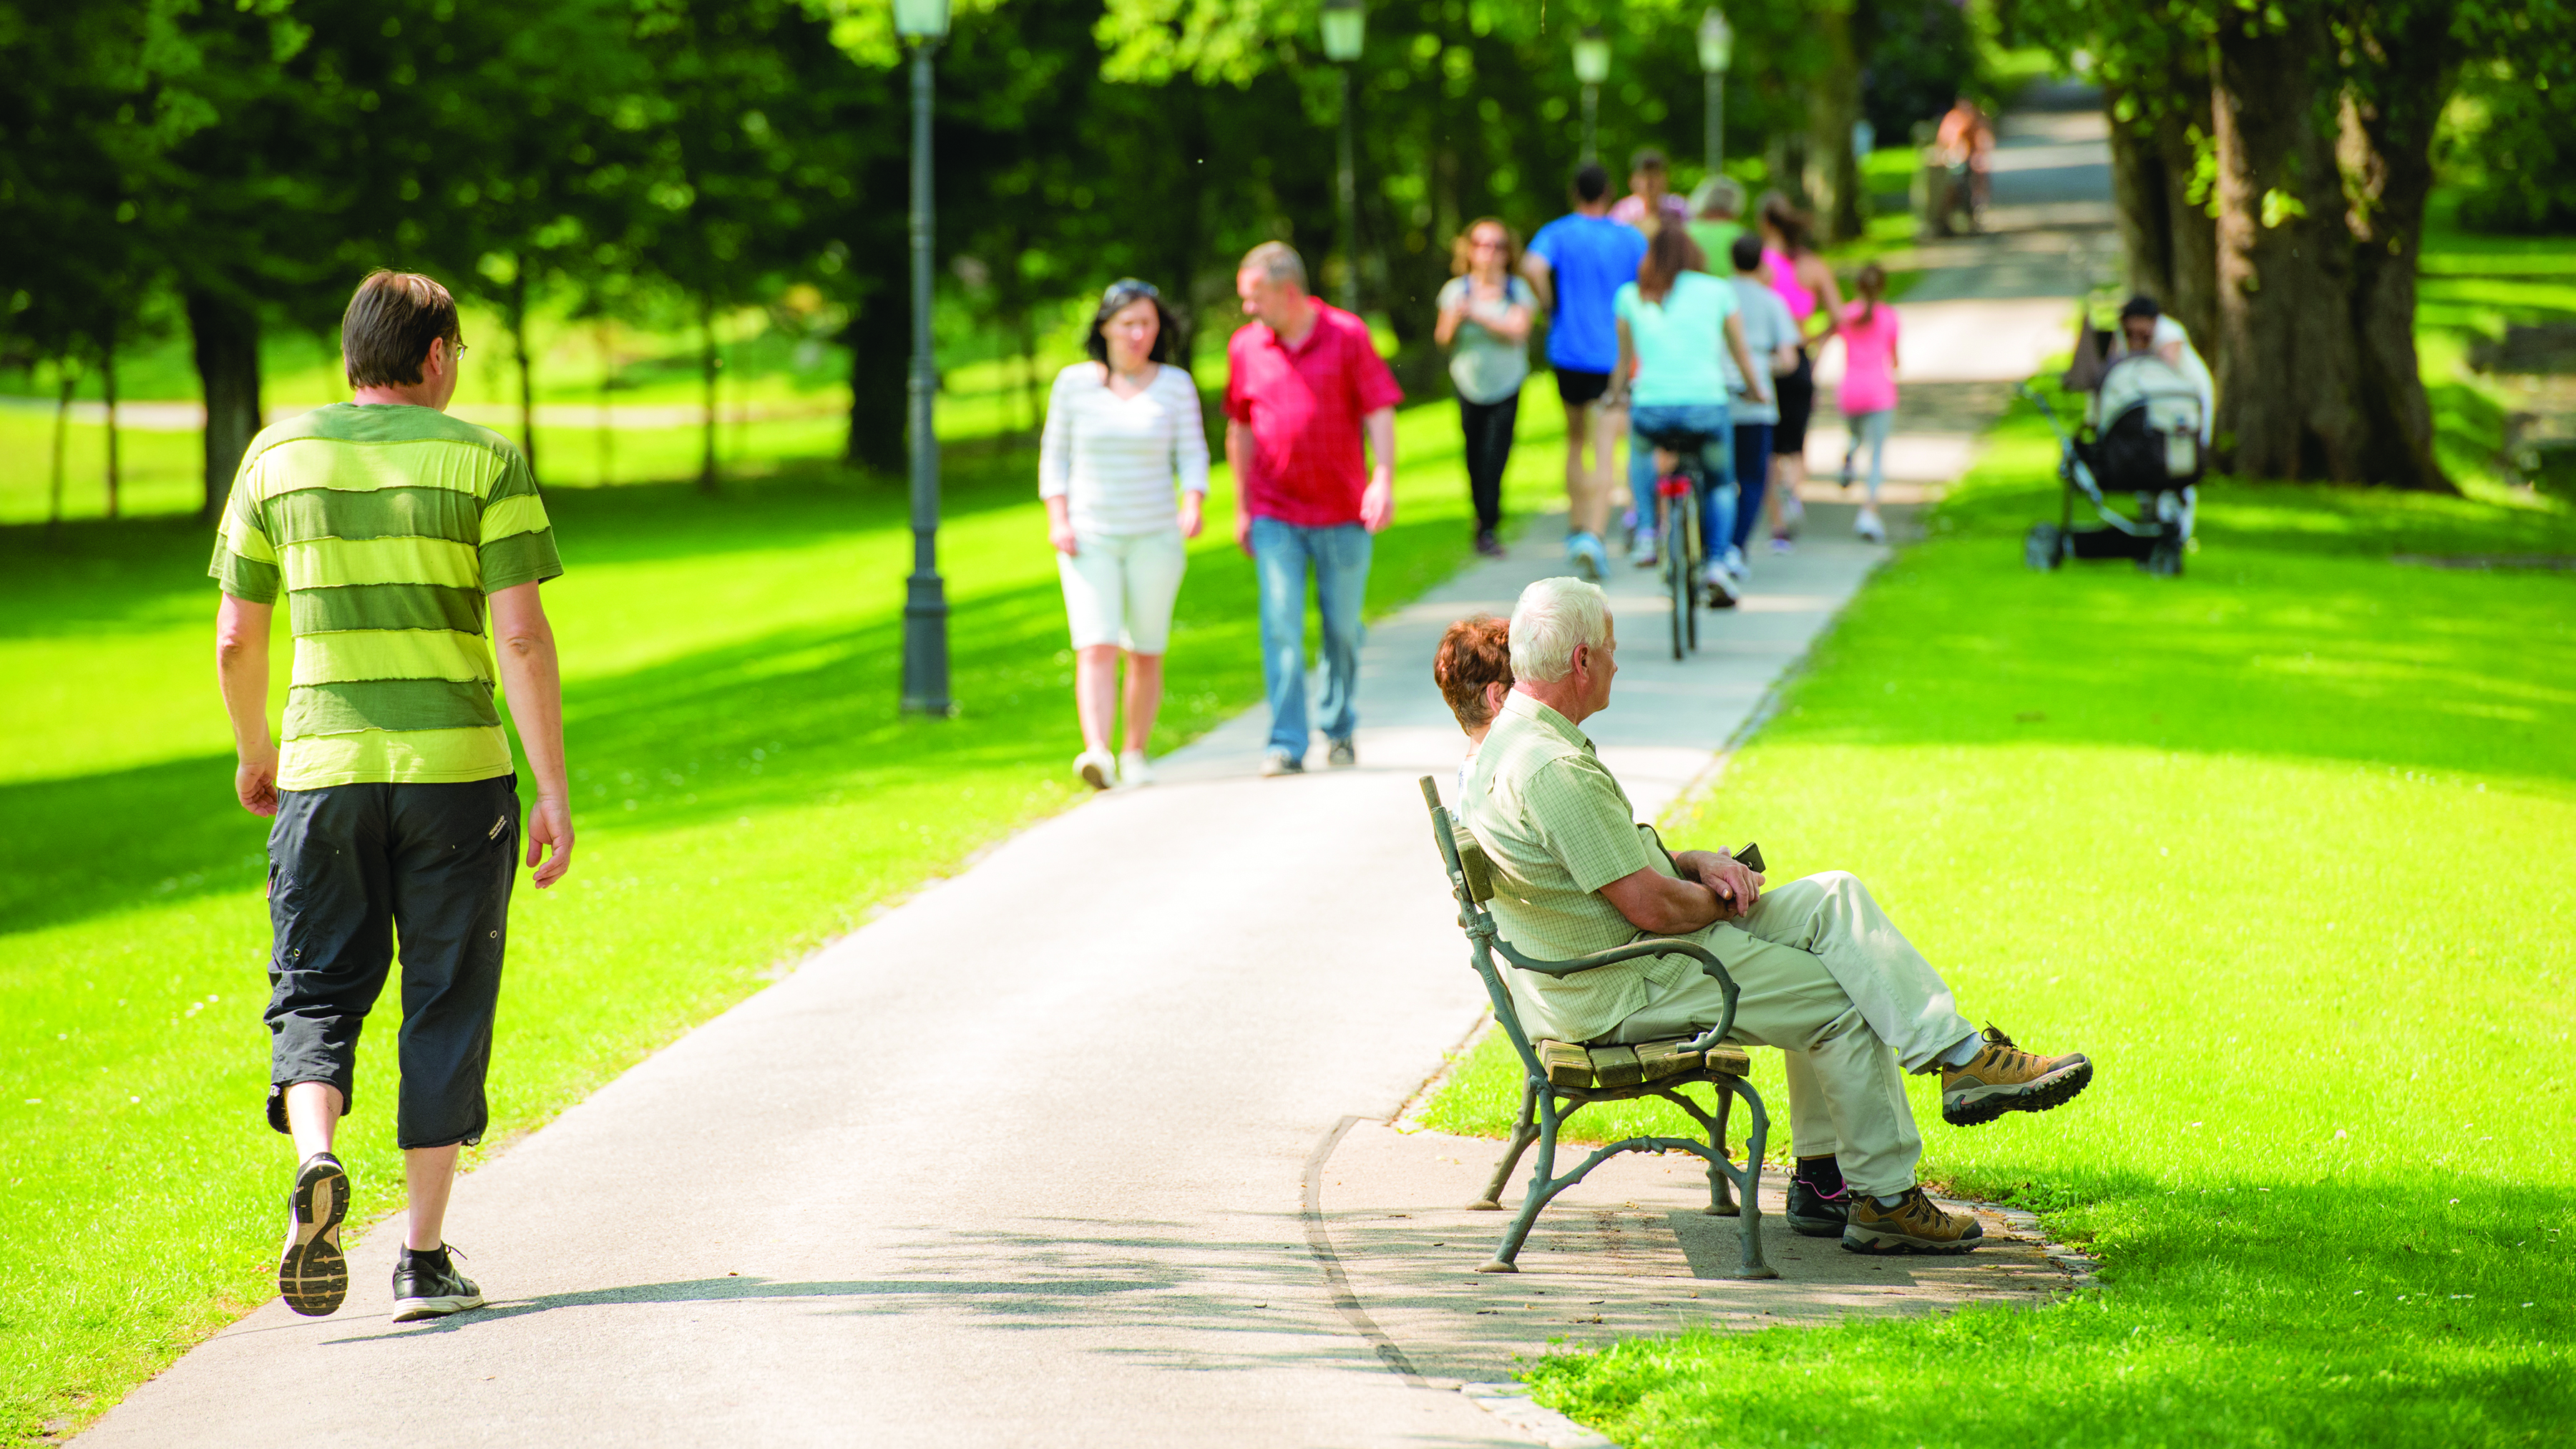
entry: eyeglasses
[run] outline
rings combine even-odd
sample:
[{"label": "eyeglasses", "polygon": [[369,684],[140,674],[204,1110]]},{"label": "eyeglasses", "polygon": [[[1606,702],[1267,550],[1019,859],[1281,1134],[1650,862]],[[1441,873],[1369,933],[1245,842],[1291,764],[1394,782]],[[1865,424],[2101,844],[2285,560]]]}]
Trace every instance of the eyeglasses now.
[{"label": "eyeglasses", "polygon": [[1104,293],[1098,313],[1104,318],[1139,300],[1160,300],[1160,292],[1151,284],[1133,277],[1115,281]]}]

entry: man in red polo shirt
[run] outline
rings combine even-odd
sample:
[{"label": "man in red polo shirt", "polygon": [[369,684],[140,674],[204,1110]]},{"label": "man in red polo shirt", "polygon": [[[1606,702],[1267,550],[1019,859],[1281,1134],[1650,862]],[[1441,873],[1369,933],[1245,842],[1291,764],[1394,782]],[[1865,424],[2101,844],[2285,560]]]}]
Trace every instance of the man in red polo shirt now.
[{"label": "man in red polo shirt", "polygon": [[1304,617],[1309,572],[1322,622],[1326,683],[1317,707],[1334,767],[1353,765],[1362,609],[1373,535],[1392,522],[1394,406],[1403,396],[1360,318],[1308,295],[1303,261],[1286,244],[1270,241],[1246,254],[1236,282],[1249,321],[1229,340],[1226,453],[1238,486],[1237,541],[1257,564],[1265,682],[1274,720],[1261,771],[1265,776],[1301,773],[1310,743],[1303,651]]}]

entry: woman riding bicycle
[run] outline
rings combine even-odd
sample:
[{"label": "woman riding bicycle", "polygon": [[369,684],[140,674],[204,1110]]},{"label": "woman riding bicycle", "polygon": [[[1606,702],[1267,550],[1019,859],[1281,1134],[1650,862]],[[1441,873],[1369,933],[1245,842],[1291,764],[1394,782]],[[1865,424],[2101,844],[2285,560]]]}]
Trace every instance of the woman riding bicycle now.
[{"label": "woman riding bicycle", "polygon": [[[1701,580],[1721,606],[1733,603],[1741,585],[1724,561],[1736,503],[1726,372],[1721,362],[1721,348],[1731,352],[1740,374],[1768,391],[1769,368],[1756,368],[1745,348],[1734,287],[1708,274],[1705,256],[1684,227],[1665,227],[1652,239],[1635,281],[1623,285],[1613,298],[1620,355],[1611,381],[1611,397],[1630,404],[1632,434],[1639,442],[1655,441],[1650,462],[1645,449],[1631,447],[1631,495],[1640,500],[1653,495],[1653,479],[1675,472],[1680,459],[1669,443],[1690,445],[1698,452],[1698,504],[1708,561]],[[1658,561],[1651,548],[1636,558],[1641,567]],[[1658,524],[1665,504],[1657,499]]]}]

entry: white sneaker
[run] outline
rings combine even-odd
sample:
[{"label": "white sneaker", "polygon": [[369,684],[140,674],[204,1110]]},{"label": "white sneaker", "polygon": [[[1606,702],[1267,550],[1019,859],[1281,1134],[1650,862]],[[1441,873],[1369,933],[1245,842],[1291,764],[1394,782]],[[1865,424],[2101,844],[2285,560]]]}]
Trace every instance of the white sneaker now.
[{"label": "white sneaker", "polygon": [[1803,502],[1793,489],[1780,494],[1780,527],[1778,536],[1793,539],[1801,529],[1804,519]]},{"label": "white sneaker", "polygon": [[1735,579],[1721,561],[1712,560],[1703,567],[1701,581],[1711,606],[1718,608],[1734,607],[1738,601],[1740,591]]},{"label": "white sneaker", "polygon": [[1855,523],[1855,532],[1861,539],[1874,544],[1883,543],[1886,535],[1883,523],[1875,508],[1864,507],[1860,512]]},{"label": "white sneaker", "polygon": [[1073,770],[1077,777],[1097,790],[1107,790],[1115,781],[1116,760],[1107,750],[1085,750],[1073,761]]},{"label": "white sneaker", "polygon": [[1118,762],[1118,776],[1120,784],[1131,787],[1150,785],[1156,780],[1144,751],[1131,749],[1121,753]]}]

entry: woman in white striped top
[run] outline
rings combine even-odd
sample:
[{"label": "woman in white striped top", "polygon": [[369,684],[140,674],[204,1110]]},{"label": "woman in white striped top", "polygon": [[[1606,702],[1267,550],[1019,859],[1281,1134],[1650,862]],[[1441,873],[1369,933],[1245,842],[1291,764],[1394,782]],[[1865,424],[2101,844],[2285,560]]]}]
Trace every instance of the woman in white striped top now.
[{"label": "woman in white striped top", "polygon": [[[1085,748],[1074,763],[1075,774],[1096,788],[1152,781],[1145,751],[1160,699],[1171,616],[1186,563],[1185,540],[1199,534],[1210,461],[1197,391],[1187,371],[1164,363],[1174,325],[1155,287],[1127,278],[1106,291],[1085,340],[1091,360],[1065,367],[1053,384],[1040,458],[1040,492],[1046,506],[1076,654],[1075,701]],[[1109,748],[1119,700],[1118,655],[1127,655],[1125,750],[1113,758]]]}]

